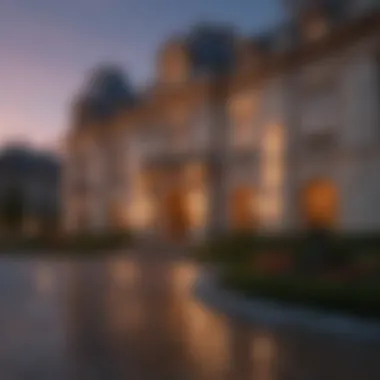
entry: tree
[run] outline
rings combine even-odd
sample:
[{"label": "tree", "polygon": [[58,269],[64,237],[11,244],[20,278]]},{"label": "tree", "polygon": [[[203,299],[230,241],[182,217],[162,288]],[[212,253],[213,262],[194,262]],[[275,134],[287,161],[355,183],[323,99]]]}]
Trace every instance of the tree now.
[{"label": "tree", "polygon": [[13,187],[8,188],[4,197],[1,209],[1,217],[4,226],[8,231],[17,232],[21,230],[23,221],[25,204],[24,203],[23,194],[21,188],[16,186],[11,186]]}]

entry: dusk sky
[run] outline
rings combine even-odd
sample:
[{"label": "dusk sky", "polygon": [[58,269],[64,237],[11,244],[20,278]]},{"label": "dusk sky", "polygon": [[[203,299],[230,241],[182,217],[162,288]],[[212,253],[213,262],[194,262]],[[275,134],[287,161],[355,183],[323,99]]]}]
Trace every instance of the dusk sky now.
[{"label": "dusk sky", "polygon": [[142,85],[153,76],[155,55],[158,48],[171,34],[185,32],[194,23],[204,20],[230,22],[245,34],[253,34],[269,28],[283,17],[281,0],[75,0],[0,0],[0,145],[10,141],[20,140],[46,147],[54,147],[67,126],[67,113],[69,101],[82,84],[87,71],[102,62],[117,63],[123,67],[134,84]]}]

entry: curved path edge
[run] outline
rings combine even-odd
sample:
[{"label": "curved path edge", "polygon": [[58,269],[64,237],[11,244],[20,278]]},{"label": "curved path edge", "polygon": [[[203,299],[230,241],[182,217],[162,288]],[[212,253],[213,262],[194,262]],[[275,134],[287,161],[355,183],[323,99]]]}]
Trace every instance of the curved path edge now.
[{"label": "curved path edge", "polygon": [[369,340],[380,341],[380,322],[374,322],[342,314],[323,312],[295,306],[279,304],[274,301],[256,298],[250,299],[229,290],[223,289],[218,285],[217,274],[209,270],[205,270],[201,272],[194,285],[193,290],[195,297],[205,305],[230,317],[241,319],[248,322],[264,324],[273,327],[293,327],[305,329],[311,332],[326,334],[338,335],[341,337]]}]

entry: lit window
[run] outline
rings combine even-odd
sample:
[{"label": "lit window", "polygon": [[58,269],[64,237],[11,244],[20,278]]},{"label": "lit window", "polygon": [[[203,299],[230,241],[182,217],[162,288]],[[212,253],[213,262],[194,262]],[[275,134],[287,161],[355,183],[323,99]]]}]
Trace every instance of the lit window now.
[{"label": "lit window", "polygon": [[338,194],[337,189],[334,184],[328,180],[315,180],[306,185],[303,191],[301,200],[303,213],[305,221],[310,225],[321,225],[327,227],[333,225],[337,217],[338,199]]},{"label": "lit window", "polygon": [[245,94],[232,98],[229,105],[230,112],[233,128],[233,134],[232,138],[235,144],[242,145],[250,144],[253,138],[254,120],[254,99],[248,94]]}]

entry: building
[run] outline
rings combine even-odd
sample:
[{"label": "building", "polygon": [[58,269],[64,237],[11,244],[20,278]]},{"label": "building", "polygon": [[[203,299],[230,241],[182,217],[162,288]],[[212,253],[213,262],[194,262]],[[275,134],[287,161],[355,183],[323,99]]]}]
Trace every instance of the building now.
[{"label": "building", "polygon": [[137,95],[130,88],[116,69],[106,68],[95,74],[95,79],[75,104],[72,124],[67,137],[67,150],[64,180],[65,226],[68,231],[96,231],[125,228],[144,234],[202,236],[215,224],[220,229],[254,228],[267,231],[297,230],[314,223],[345,231],[374,230],[380,227],[380,56],[380,15],[379,2],[374,0],[326,1],[287,1],[292,20],[274,30],[254,38],[241,37],[228,27],[200,25],[186,36],[169,40],[159,52],[157,62],[157,80],[150,88]]},{"label": "building", "polygon": [[12,229],[18,229],[15,232],[23,233],[33,235],[45,231],[51,230],[58,227],[59,212],[60,164],[57,158],[49,154],[38,152],[24,146],[9,146],[0,153],[0,214],[1,232],[6,233],[12,223]]}]

